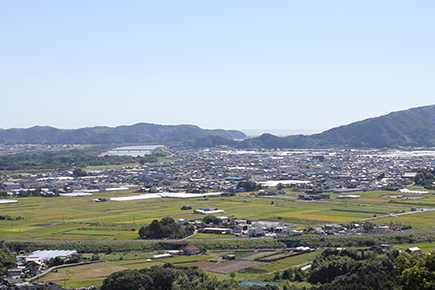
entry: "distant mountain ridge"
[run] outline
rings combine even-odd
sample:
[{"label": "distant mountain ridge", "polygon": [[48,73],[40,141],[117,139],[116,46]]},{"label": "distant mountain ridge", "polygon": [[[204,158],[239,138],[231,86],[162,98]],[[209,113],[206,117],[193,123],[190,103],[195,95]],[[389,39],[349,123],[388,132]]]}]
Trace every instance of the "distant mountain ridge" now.
[{"label": "distant mountain ridge", "polygon": [[285,137],[280,137],[267,133],[255,138],[251,138],[238,142],[231,140],[226,141],[222,138],[216,137],[203,137],[190,143],[193,147],[207,147],[219,145],[227,145],[242,148],[298,148],[300,149],[319,148],[396,148],[401,146],[424,147],[435,147],[435,105],[414,108],[356,122],[327,130],[318,134],[308,135],[293,135]]},{"label": "distant mountain ridge", "polygon": [[13,129],[0,130],[0,143],[3,144],[140,144],[154,144],[161,143],[182,142],[190,140],[195,140],[207,136],[218,136],[229,140],[246,138],[245,133],[235,130],[227,130],[219,129],[213,130],[203,129],[194,125],[162,125],[146,123],[139,123],[131,126],[105,127],[94,127],[75,129],[60,129],[47,126],[37,126],[25,129]]},{"label": "distant mountain ridge", "polygon": [[[245,133],[234,130],[206,130],[193,125],[161,125],[145,123],[141,123],[129,126],[107,127],[97,127],[69,130],[37,126],[26,129],[14,129],[0,130],[0,144],[7,144],[150,144],[184,142],[193,147],[210,147],[218,145],[228,145],[243,148],[331,148],[335,147],[348,148],[396,148],[401,146],[424,147],[435,147],[435,104],[391,113],[383,116],[367,119],[327,130],[321,133],[312,135],[293,135],[285,137],[278,137],[271,134],[264,134],[258,137],[247,139]],[[245,139],[239,142],[234,139]]]},{"label": "distant mountain ridge", "polygon": [[435,105],[432,105],[394,112],[378,117],[372,118],[327,130],[321,133],[307,136],[303,135],[296,135],[284,137],[279,137],[269,134],[265,134],[256,138],[246,139],[237,145],[243,148],[253,147],[276,148],[330,148],[334,147],[357,148],[382,148],[387,147],[392,148],[402,146],[425,147],[435,147]]}]

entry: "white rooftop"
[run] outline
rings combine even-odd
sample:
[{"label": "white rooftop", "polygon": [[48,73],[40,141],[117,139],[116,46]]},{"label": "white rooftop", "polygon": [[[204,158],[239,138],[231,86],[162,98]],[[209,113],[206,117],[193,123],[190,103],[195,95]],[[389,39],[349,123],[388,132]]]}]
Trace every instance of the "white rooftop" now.
[{"label": "white rooftop", "polygon": [[78,252],[75,250],[45,250],[41,251],[39,250],[34,252],[26,258],[31,259],[33,259],[38,258],[42,260],[50,260],[51,258],[60,257],[67,257],[73,254],[75,254]]},{"label": "white rooftop", "polygon": [[6,199],[8,200],[0,200],[0,204],[5,204],[14,203],[18,203],[18,201],[16,200],[12,200]]}]

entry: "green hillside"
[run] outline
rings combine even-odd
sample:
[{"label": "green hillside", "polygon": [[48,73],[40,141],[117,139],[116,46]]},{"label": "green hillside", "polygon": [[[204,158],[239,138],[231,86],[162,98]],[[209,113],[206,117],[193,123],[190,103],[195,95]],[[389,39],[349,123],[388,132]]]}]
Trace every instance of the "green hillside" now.
[{"label": "green hillside", "polygon": [[198,139],[207,135],[218,136],[228,139],[242,139],[247,137],[243,132],[232,130],[224,130],[220,129],[212,130],[203,129],[193,125],[161,125],[145,123],[140,123],[129,126],[119,126],[114,128],[108,127],[100,127],[84,128],[72,130],[56,129],[58,128],[37,126],[26,129],[14,129],[0,130],[0,144],[139,144],[163,144],[173,142],[181,142]]},{"label": "green hillside", "polygon": [[328,148],[335,147],[358,148],[382,148],[387,147],[392,148],[402,146],[425,147],[435,147],[435,105],[428,106],[410,109],[403,111],[393,112],[387,115],[368,119],[328,130],[321,133],[308,136],[300,135],[296,135],[284,137],[279,137],[269,134],[264,134],[260,137],[248,139],[241,142],[238,146],[244,148],[254,147],[273,148]]}]

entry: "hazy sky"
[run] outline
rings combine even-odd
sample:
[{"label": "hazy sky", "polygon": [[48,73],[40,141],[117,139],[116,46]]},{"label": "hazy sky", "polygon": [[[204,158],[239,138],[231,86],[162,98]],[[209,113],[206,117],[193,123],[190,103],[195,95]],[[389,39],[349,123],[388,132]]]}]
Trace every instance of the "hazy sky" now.
[{"label": "hazy sky", "polygon": [[1,128],[47,125],[62,128],[127,125],[142,122],[162,124],[194,124],[204,128],[253,129],[329,128],[396,111],[435,103],[435,1],[252,1],[43,1],[6,1],[0,1],[0,64]]}]

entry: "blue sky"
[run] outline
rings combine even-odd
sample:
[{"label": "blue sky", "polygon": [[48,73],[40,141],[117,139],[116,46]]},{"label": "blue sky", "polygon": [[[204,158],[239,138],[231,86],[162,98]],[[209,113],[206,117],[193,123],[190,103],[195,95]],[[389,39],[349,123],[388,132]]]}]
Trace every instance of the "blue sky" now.
[{"label": "blue sky", "polygon": [[40,125],[68,128],[127,125],[142,122],[162,124],[194,124],[204,128],[251,129],[325,129],[408,108],[434,104],[435,82],[435,1],[120,1],[41,1],[0,1],[0,91],[2,108],[0,128],[23,128]]}]

